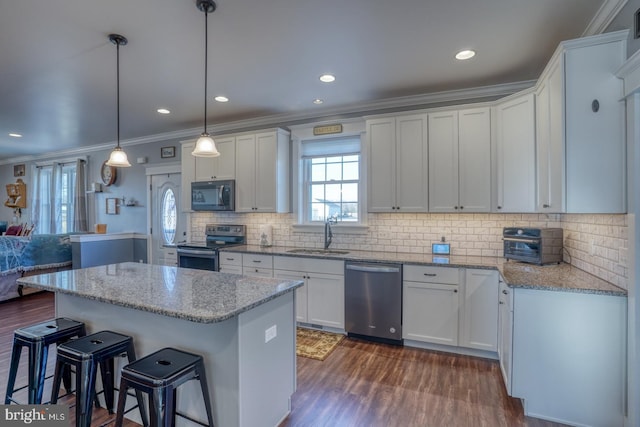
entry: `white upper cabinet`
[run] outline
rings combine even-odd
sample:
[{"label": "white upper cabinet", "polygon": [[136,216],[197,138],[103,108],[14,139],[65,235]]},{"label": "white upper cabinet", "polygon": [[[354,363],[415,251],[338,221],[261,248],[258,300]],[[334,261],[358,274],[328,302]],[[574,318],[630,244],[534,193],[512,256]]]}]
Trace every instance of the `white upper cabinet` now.
[{"label": "white upper cabinet", "polygon": [[280,129],[270,131],[236,136],[236,212],[289,212],[289,158],[290,146],[289,133]]},{"label": "white upper cabinet", "polygon": [[425,212],[427,208],[427,114],[416,114],[414,115],[373,119],[367,121],[368,189],[368,212]]},{"label": "white upper cabinet", "polygon": [[195,181],[195,157],[191,155],[191,153],[195,146],[195,141],[183,142],[181,148],[181,212],[191,212],[191,183]]},{"label": "white upper cabinet", "polygon": [[195,157],[195,181],[202,181],[235,179],[235,137],[228,136],[226,137],[214,137],[216,147],[221,155],[217,157]]},{"label": "white upper cabinet", "polygon": [[621,213],[626,211],[625,182],[626,169],[624,129],[624,103],[622,99],[622,81],[615,77],[615,73],[625,60],[627,32],[623,31],[584,38],[561,43],[540,79],[536,92],[537,178],[537,210],[543,212],[605,213]]},{"label": "white upper cabinet", "polygon": [[429,113],[428,137],[429,179],[429,212],[489,212],[491,203],[491,115],[489,106],[462,110]]},{"label": "white upper cabinet", "polygon": [[506,101],[502,102],[495,107],[496,116],[495,155],[495,189],[493,193],[495,197],[492,208],[493,212],[536,212],[536,175],[535,116],[535,102],[533,92],[523,95],[512,97]]}]

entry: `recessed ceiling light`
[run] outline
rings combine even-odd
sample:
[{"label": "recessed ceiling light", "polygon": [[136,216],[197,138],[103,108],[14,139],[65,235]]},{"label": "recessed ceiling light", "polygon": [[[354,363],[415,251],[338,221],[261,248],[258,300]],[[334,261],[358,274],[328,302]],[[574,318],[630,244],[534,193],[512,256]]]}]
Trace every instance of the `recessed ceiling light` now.
[{"label": "recessed ceiling light", "polygon": [[469,59],[475,56],[476,52],[472,50],[462,50],[455,55],[456,59],[460,60],[464,60]]},{"label": "recessed ceiling light", "polygon": [[157,110],[158,113],[163,114],[170,114],[170,110],[163,108],[161,108]]},{"label": "recessed ceiling light", "polygon": [[323,100],[321,99],[316,99],[312,102],[317,105],[324,103],[323,102]]},{"label": "recessed ceiling light", "polygon": [[22,136],[22,134],[14,133],[9,133],[9,136],[17,138],[21,138]]},{"label": "recessed ceiling light", "polygon": [[214,99],[218,102],[224,103],[229,101],[230,100],[226,97],[221,95],[220,96],[216,96]]},{"label": "recessed ceiling light", "polygon": [[323,82],[328,83],[333,82],[337,79],[336,78],[334,75],[330,74],[324,74],[319,77],[319,79]]}]

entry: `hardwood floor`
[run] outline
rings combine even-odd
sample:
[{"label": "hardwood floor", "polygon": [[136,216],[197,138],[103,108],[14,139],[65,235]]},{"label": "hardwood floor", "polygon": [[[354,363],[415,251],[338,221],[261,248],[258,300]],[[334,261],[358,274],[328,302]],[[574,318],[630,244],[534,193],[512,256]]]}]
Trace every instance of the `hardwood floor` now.
[{"label": "hardwood floor", "polygon": [[447,426],[500,427],[547,427],[563,425],[524,416],[520,400],[507,397],[497,361],[412,348],[385,345],[347,338],[341,342],[331,355],[324,361],[298,357],[297,390],[292,399],[292,413],[279,427],[302,426],[308,427],[339,426],[425,426],[442,427]]},{"label": "hardwood floor", "polygon": [[[376,344],[346,338],[324,362],[298,357],[297,390],[292,399],[292,413],[279,427],[303,426],[308,427],[376,426],[457,427],[548,427],[561,425],[524,416],[519,400],[507,397],[497,361],[410,348]],[[11,345],[14,329],[54,317],[53,294],[40,293],[0,304],[0,393],[4,396],[10,359]],[[113,416],[103,409],[95,409],[92,426],[112,425]],[[22,357],[18,380],[19,385],[26,384],[26,357]],[[50,352],[48,372],[53,372],[55,353],[53,347]],[[50,379],[46,382],[45,397],[50,393]],[[70,426],[75,422],[72,408],[70,414]],[[129,421],[128,426],[138,425]]]}]

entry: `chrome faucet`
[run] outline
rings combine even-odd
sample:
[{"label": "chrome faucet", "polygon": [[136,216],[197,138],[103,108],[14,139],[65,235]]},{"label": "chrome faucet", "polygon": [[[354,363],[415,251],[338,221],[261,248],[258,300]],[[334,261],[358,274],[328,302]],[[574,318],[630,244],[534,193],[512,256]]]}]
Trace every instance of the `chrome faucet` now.
[{"label": "chrome faucet", "polygon": [[331,226],[332,223],[337,223],[337,219],[333,217],[329,217],[325,222],[324,233],[324,248],[325,250],[329,248],[329,247],[332,242],[332,238],[333,236]]}]

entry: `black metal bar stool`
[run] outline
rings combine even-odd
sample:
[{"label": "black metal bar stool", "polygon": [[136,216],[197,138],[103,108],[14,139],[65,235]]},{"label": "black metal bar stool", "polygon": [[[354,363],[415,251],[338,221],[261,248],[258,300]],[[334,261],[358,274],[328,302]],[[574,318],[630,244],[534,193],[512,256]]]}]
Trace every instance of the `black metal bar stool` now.
[{"label": "black metal bar stool", "polygon": [[[14,335],[11,359],[5,399],[5,404],[20,403],[13,399],[13,393],[25,387],[15,388],[15,384],[22,348],[27,347],[29,352],[28,375],[28,404],[41,404],[46,376],[46,368],[48,357],[48,349],[51,344],[60,344],[66,342],[74,337],[81,337],[85,335],[85,325],[81,322],[66,318],[57,318],[15,330]],[[70,374],[67,370],[65,377],[65,387],[68,391],[70,387]]]},{"label": "black metal bar stool", "polygon": [[[75,367],[76,377],[76,426],[87,427],[91,426],[92,402],[96,397],[95,386],[97,368],[100,366],[105,401],[109,413],[113,414],[114,398],[114,359],[125,352],[130,363],[136,360],[132,337],[109,331],[101,331],[58,346],[55,374],[51,400],[52,405],[57,403],[61,379],[64,368],[69,365]],[[142,394],[137,391],[138,405],[143,403]],[[143,413],[143,421],[146,421],[146,417]]]},{"label": "black metal bar stool", "polygon": [[[149,395],[149,406],[151,425],[155,427],[167,427],[175,425],[175,416],[179,415],[201,425],[210,427],[214,426],[211,406],[204,364],[202,356],[171,348],[165,348],[127,365],[122,369],[116,421],[116,427],[122,426],[126,396],[126,392],[130,387],[144,392]],[[208,425],[176,411],[176,391],[179,386],[192,379],[199,379],[206,410]],[[142,414],[144,409],[140,407]]]}]

